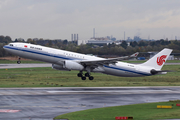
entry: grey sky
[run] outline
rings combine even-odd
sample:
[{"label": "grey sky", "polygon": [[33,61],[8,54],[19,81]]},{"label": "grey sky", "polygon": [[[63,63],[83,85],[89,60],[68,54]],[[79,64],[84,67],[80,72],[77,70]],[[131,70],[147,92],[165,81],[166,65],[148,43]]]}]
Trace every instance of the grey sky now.
[{"label": "grey sky", "polygon": [[112,35],[118,39],[124,39],[124,30],[126,33],[126,38],[129,37],[133,38],[136,34],[141,36],[139,37],[147,39],[149,35],[151,39],[158,39],[165,38],[174,39],[176,35],[180,40],[180,33],[179,35],[180,27],[180,0],[0,0],[0,35],[8,35],[12,37],[12,39],[19,38],[24,38],[25,40],[28,38],[60,39],[66,39],[70,40],[72,32],[78,34],[80,39],[87,39],[93,36],[93,28],[96,28],[96,36],[99,37],[111,36]]}]

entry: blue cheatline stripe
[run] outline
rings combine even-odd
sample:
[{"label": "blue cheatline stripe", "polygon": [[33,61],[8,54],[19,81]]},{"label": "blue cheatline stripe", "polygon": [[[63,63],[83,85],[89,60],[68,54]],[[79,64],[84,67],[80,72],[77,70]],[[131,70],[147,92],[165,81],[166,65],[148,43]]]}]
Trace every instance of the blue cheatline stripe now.
[{"label": "blue cheatline stripe", "polygon": [[139,72],[134,71],[120,68],[118,67],[108,66],[104,65],[104,67],[108,68],[113,69],[124,71],[137,74],[148,76],[152,75],[150,74]]},{"label": "blue cheatline stripe", "polygon": [[6,48],[15,50],[27,52],[41,55],[53,57],[67,60],[82,60],[80,59],[75,59],[61,56],[53,54],[52,55],[48,53],[44,53],[39,51],[33,51],[29,49],[25,48],[27,49],[23,49],[19,47],[18,48],[16,47],[5,46],[2,48]]}]

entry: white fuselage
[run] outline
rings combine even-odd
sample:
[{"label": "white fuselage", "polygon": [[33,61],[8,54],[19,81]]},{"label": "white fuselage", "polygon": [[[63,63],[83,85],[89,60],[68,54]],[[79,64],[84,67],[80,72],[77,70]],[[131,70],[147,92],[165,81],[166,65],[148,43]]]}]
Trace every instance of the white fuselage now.
[{"label": "white fuselage", "polygon": [[[38,45],[36,45],[25,43],[10,43],[9,45],[5,45],[3,48],[9,52],[18,56],[30,59],[47,62],[50,63],[60,65],[62,65],[62,61],[66,61],[87,60],[104,60],[104,58],[103,58],[81,54],[73,52],[62,50],[46,47]],[[145,66],[132,64],[123,62],[118,62],[114,64],[104,65],[100,65],[96,68],[91,71],[92,72],[99,72],[112,75],[118,76],[129,77],[148,76],[152,75],[150,72],[150,70],[154,69],[153,67],[149,67]]]}]

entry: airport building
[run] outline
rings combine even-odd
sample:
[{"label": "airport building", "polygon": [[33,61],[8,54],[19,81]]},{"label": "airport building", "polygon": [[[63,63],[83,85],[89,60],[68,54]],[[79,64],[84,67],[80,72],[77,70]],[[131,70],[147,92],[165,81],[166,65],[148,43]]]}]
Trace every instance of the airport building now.
[{"label": "airport building", "polygon": [[99,45],[104,45],[107,44],[105,45],[112,44],[114,41],[107,39],[109,38],[103,37],[99,37],[101,38],[92,38],[88,40],[78,40],[78,45],[84,44],[88,44]]},{"label": "airport building", "polygon": [[87,40],[89,41],[85,44],[91,44],[98,45],[102,45],[107,44],[105,45],[111,44],[114,42],[111,40]]}]

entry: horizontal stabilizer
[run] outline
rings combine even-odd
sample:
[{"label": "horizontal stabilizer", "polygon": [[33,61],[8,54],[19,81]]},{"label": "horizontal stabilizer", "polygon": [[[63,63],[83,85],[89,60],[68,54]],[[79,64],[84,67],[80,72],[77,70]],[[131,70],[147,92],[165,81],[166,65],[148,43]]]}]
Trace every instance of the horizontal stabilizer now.
[{"label": "horizontal stabilizer", "polygon": [[159,74],[161,74],[169,72],[174,72],[176,71],[168,70],[155,70],[153,69],[150,71],[152,75]]}]

